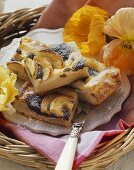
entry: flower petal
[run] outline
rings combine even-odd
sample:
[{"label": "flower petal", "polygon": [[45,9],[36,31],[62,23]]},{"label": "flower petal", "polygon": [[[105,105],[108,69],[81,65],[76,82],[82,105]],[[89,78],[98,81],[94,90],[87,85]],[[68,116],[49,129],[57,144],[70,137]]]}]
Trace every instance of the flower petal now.
[{"label": "flower petal", "polygon": [[104,32],[110,36],[118,38],[125,40],[134,40],[134,8],[122,8],[118,10],[115,15],[110,18],[110,19],[106,21],[104,28]]},{"label": "flower petal", "polygon": [[4,68],[1,65],[0,67],[0,111],[4,111],[8,109],[7,105],[11,103],[15,98],[15,97],[18,93],[18,90],[14,87],[16,80],[16,75],[12,73],[11,74],[9,70]]},{"label": "flower petal", "polygon": [[17,94],[18,90],[15,88],[13,87],[15,86],[13,86],[11,81],[7,80],[3,82],[1,87],[3,90],[4,95],[5,93],[6,99],[5,104],[7,104],[11,102],[15,99],[15,97],[18,93]]},{"label": "flower petal", "polygon": [[88,37],[88,42],[90,50],[89,54],[90,53],[92,55],[93,55],[99,51],[104,44],[105,44],[106,40],[105,36],[103,32],[104,32],[104,24],[105,22],[104,17],[103,17],[99,15],[94,15],[92,18],[92,20],[90,26],[90,31]]},{"label": "flower petal", "polygon": [[104,63],[108,66],[113,66],[117,67],[123,72],[125,72],[129,74],[134,74],[134,52],[133,48],[127,48],[126,46],[126,42],[122,40],[116,39],[118,40],[114,40],[107,45],[105,46],[103,54],[103,59]]},{"label": "flower petal", "polygon": [[86,5],[74,13],[73,15],[67,22],[64,29],[64,40],[65,42],[74,41],[76,42],[82,53],[84,55],[88,56],[93,55],[99,51],[101,47],[105,44],[105,36],[103,32],[105,20],[106,20],[108,16],[107,12],[97,7],[94,7]]},{"label": "flower petal", "polygon": [[0,65],[0,85],[3,81],[4,80],[9,78],[10,71],[9,70],[4,68]]}]

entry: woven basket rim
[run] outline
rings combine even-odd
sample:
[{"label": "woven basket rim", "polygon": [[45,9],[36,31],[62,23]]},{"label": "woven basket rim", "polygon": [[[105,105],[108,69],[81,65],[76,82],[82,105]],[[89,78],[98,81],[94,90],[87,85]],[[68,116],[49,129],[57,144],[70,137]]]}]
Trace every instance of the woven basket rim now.
[{"label": "woven basket rim", "polygon": [[[100,143],[87,159],[81,164],[80,169],[83,170],[102,169],[106,167],[117,160],[123,155],[133,149],[134,149],[134,128],[128,128],[123,132],[110,141],[102,143]],[[39,169],[44,169],[49,170],[54,168],[54,164],[51,162],[46,158],[42,156],[38,153],[32,148],[26,144],[18,140],[15,140],[1,133],[0,134],[0,157],[3,158],[11,160],[21,164],[24,165],[31,167],[35,167]],[[0,45],[13,38],[22,36],[30,30],[37,20],[46,6],[42,6],[44,7],[34,8],[35,9],[27,8],[21,9],[13,12],[3,13],[5,14],[0,14],[0,35],[1,43]]]}]

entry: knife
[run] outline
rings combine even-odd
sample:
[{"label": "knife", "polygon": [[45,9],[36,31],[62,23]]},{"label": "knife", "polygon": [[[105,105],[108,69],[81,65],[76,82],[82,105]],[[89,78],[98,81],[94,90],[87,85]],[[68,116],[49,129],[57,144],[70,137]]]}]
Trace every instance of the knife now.
[{"label": "knife", "polygon": [[77,147],[78,143],[78,138],[79,140],[80,133],[84,126],[85,120],[81,120],[81,122],[73,123],[72,127],[71,128],[71,132],[67,141],[63,149],[59,159],[55,168],[55,170],[72,170],[72,168],[74,160]]}]

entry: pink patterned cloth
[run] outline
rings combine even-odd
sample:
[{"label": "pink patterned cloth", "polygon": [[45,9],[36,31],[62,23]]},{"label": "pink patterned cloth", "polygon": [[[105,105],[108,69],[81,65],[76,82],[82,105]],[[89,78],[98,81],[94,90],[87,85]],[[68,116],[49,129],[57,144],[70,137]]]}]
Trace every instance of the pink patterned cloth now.
[{"label": "pink patterned cloth", "polygon": [[[130,127],[134,127],[134,102],[133,104],[134,98],[134,76],[129,77],[132,86],[131,93],[129,97],[123,105],[122,110],[122,111],[114,116],[110,122],[106,124],[99,127],[93,131],[83,133],[81,135],[77,150],[75,159],[74,164],[74,168],[72,169],[76,169],[91,153],[100,142],[109,140],[113,138],[118,134],[123,132],[126,129]],[[0,118],[0,131],[10,136],[11,135],[16,138],[24,142],[30,146],[38,151],[38,152],[52,161],[56,163],[58,160],[66,141],[68,137],[68,135],[58,137],[54,137],[43,134],[36,134],[30,131],[23,128],[10,123],[6,121],[1,117]]]},{"label": "pink patterned cloth", "polygon": [[[63,136],[59,137],[54,137],[43,134],[36,134],[30,131],[23,128],[10,123],[6,121],[2,118],[0,118],[0,130],[8,135],[11,134],[16,138],[24,142],[36,150],[41,154],[46,157],[52,161],[56,163],[58,160],[66,141],[68,137],[68,135]],[[115,130],[109,130],[105,131],[101,130],[95,130],[90,132],[86,132],[82,134],[81,135],[77,150],[77,151],[74,163],[74,169],[76,169],[90,154],[101,141],[108,140],[110,136],[110,139],[114,137],[118,134],[124,131],[125,128],[131,127],[124,122],[125,121],[120,120],[118,124],[118,128]]]}]

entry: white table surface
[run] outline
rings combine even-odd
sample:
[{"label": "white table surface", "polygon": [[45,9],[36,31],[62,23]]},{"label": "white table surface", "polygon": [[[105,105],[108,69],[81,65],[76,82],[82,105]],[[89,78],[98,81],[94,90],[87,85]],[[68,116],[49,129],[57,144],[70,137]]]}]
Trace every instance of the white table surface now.
[{"label": "white table surface", "polygon": [[[43,5],[49,4],[52,0],[6,0],[5,8],[4,10],[5,12],[14,11],[14,10],[23,8],[28,7],[33,7],[31,8],[37,7]],[[134,151],[131,151],[131,152],[127,154],[124,156],[114,164],[105,170],[134,170]],[[0,159],[0,170],[36,170],[33,168],[28,168],[24,166],[17,164],[13,162],[2,159]]]}]

